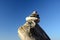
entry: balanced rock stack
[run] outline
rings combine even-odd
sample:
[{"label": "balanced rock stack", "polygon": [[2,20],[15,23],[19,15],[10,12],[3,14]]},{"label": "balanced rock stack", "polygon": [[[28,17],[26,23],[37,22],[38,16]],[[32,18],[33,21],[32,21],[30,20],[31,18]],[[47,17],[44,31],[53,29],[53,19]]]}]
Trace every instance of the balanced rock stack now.
[{"label": "balanced rock stack", "polygon": [[36,11],[33,11],[33,12],[30,16],[26,17],[26,23],[20,27],[18,29],[18,34],[21,40],[50,40],[50,39],[46,33],[44,31],[38,24],[40,20],[39,16]]}]

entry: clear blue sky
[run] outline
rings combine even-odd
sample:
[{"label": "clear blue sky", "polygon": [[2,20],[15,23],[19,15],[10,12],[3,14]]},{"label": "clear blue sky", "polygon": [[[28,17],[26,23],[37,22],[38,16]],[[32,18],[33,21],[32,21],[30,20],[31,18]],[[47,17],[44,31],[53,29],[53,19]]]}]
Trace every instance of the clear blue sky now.
[{"label": "clear blue sky", "polygon": [[41,20],[39,24],[40,26],[41,24],[41,26],[49,36],[51,39],[52,40],[60,40],[60,1],[56,0],[53,1],[53,0],[48,1],[50,0],[0,0],[0,40],[19,40],[18,34],[17,33],[18,27],[24,24],[25,22],[25,17],[29,16],[32,12],[33,10],[37,10],[39,15],[40,15],[40,20]]}]

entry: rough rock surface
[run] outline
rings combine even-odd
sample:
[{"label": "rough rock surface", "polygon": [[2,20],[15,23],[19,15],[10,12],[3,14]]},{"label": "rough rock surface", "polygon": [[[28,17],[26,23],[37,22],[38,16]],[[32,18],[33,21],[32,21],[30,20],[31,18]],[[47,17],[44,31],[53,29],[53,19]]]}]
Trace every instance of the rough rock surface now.
[{"label": "rough rock surface", "polygon": [[[28,17],[26,17],[26,23],[20,27],[18,29],[18,34],[21,40],[50,40],[50,39],[44,31],[38,24],[39,20],[40,22],[39,14],[38,16],[36,11],[35,11],[32,13],[33,14]],[[30,17],[31,17],[31,18],[30,19]],[[35,18],[36,18],[36,19],[35,20]]]}]

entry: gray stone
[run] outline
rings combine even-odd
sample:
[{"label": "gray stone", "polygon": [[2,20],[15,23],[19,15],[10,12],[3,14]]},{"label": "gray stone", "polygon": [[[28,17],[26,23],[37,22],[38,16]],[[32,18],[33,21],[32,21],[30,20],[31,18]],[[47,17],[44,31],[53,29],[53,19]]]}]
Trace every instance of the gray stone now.
[{"label": "gray stone", "polygon": [[[37,12],[34,11],[32,14],[32,17],[31,15],[26,19],[26,23],[20,27],[18,29],[18,34],[21,40],[50,40],[50,39],[43,29],[38,25],[38,23],[40,20],[39,16],[38,16]],[[35,20],[35,18],[36,18],[36,19]]]}]

